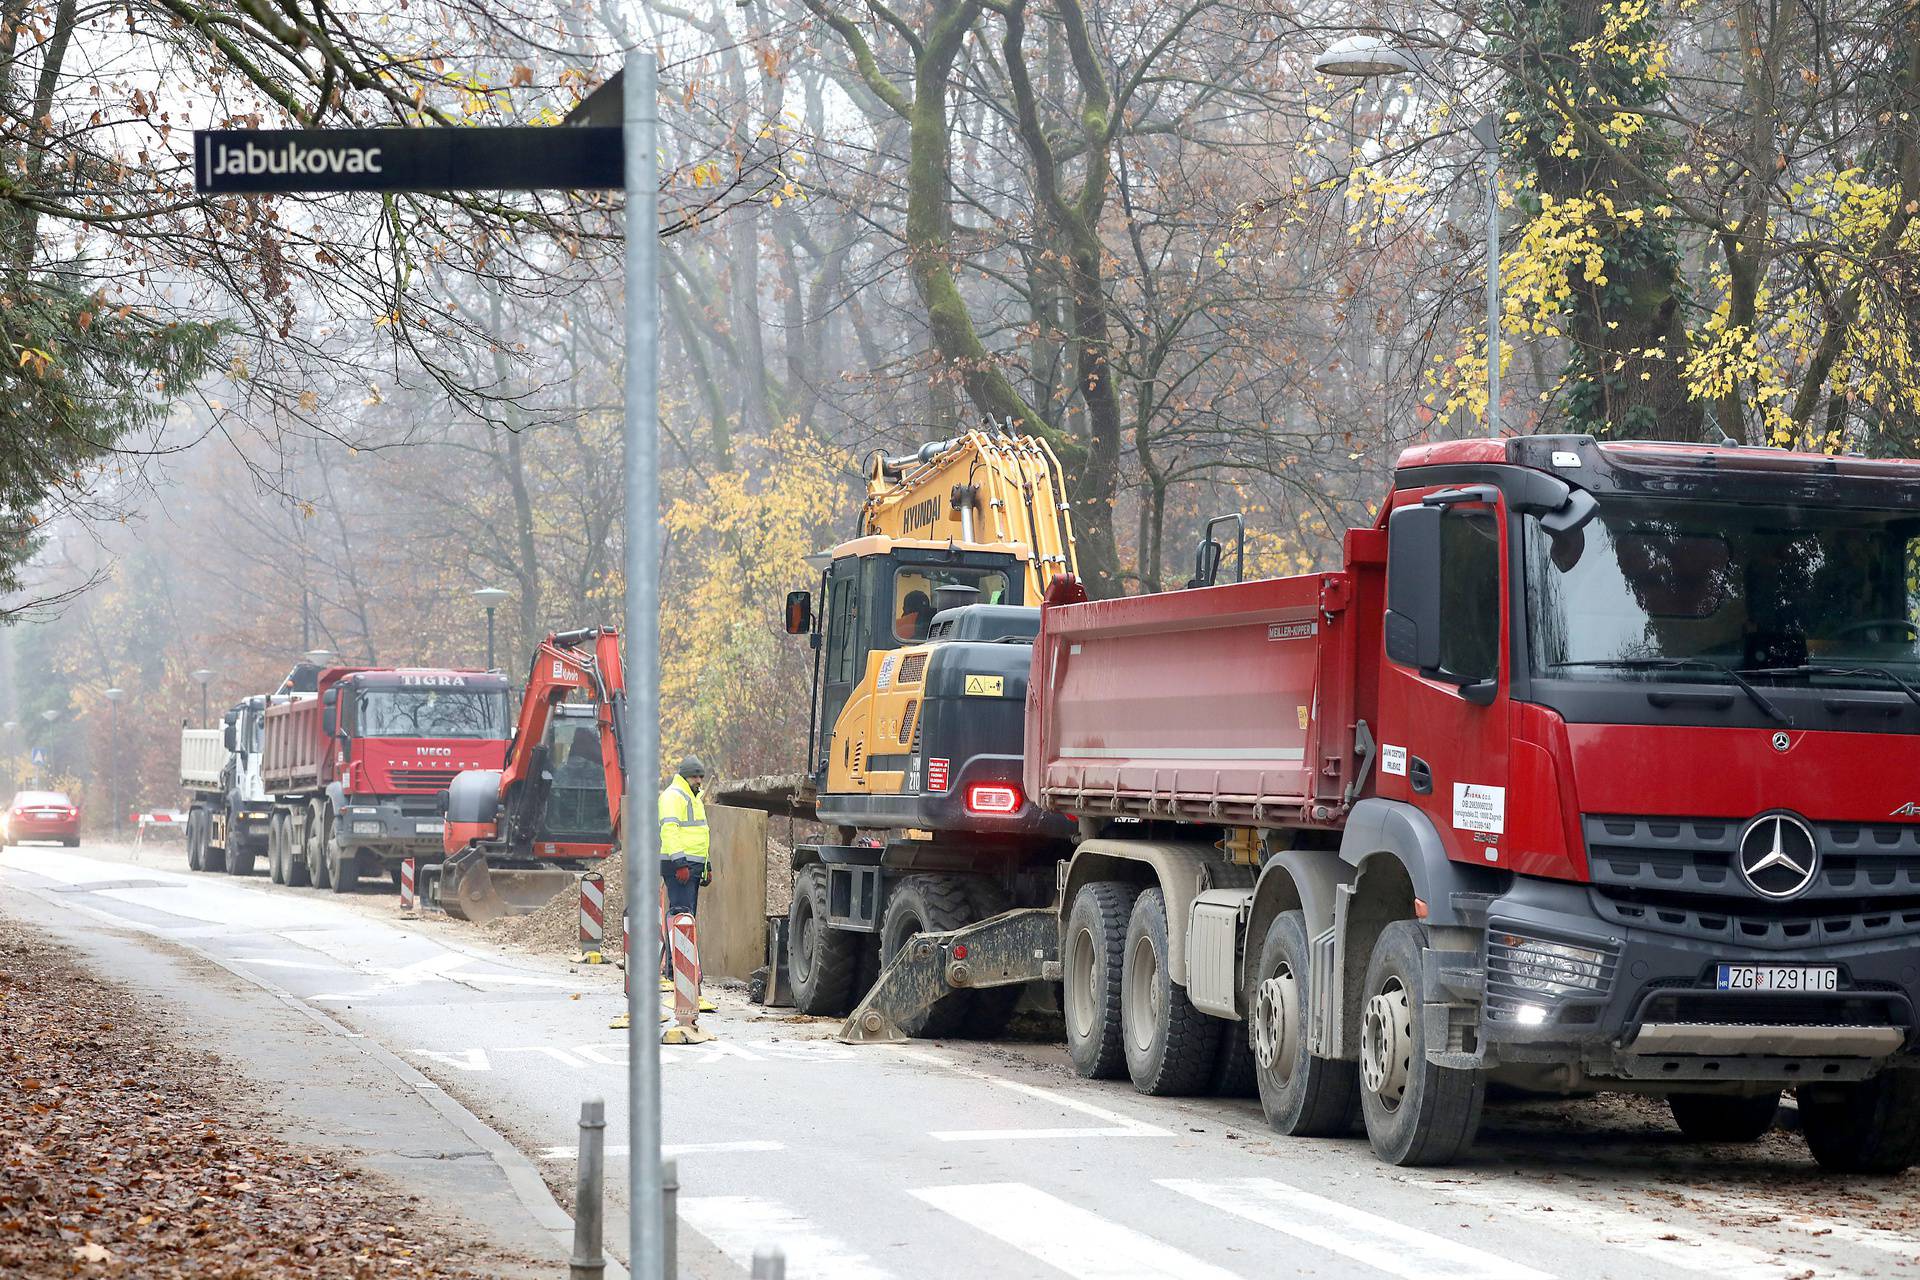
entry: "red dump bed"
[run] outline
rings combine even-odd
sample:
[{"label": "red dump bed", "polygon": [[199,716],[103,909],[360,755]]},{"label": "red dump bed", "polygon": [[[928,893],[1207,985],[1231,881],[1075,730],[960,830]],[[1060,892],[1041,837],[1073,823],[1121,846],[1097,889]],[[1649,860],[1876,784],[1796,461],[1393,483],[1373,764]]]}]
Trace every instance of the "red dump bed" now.
[{"label": "red dump bed", "polygon": [[[1349,782],[1356,772],[1356,706],[1374,685],[1356,679],[1357,631],[1366,630],[1378,647],[1378,626],[1359,628],[1355,589],[1378,577],[1349,570],[1046,608],[1034,652],[1025,758],[1027,791],[1045,808],[1073,815],[1336,825],[1343,820]],[[1374,550],[1375,530],[1349,534],[1348,556]]]},{"label": "red dump bed", "polygon": [[[264,788],[272,795],[319,789],[334,777],[330,772],[332,745],[323,732],[321,701],[317,696],[306,696],[270,704],[264,712],[261,769]],[[353,668],[330,668],[321,674],[322,688],[328,687]]]}]

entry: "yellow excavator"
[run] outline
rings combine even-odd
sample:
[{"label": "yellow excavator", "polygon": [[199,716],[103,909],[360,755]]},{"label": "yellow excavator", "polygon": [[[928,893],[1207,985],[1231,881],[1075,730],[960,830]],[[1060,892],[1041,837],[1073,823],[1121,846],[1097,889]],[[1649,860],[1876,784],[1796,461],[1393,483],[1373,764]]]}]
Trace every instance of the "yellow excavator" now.
[{"label": "yellow excavator", "polygon": [[[786,600],[786,630],[808,637],[814,651],[813,699],[804,776],[790,780],[761,779],[720,790],[720,801],[815,817],[833,833],[833,841],[794,849],[794,892],[781,958],[794,1003],[803,1013],[840,1016],[861,1000],[882,970],[914,937],[955,930],[1020,906],[1044,906],[1052,900],[1054,864],[1069,849],[1070,825],[1036,808],[1021,789],[1026,687],[1041,598],[1054,578],[1077,573],[1072,523],[1060,464],[1043,439],[975,429],[902,456],[876,455],[870,460],[867,495],[855,537],[808,561],[820,573],[818,592],[794,591]],[[1019,994],[1019,986],[957,989],[950,976],[867,1036],[990,1034],[1003,1023]]]}]

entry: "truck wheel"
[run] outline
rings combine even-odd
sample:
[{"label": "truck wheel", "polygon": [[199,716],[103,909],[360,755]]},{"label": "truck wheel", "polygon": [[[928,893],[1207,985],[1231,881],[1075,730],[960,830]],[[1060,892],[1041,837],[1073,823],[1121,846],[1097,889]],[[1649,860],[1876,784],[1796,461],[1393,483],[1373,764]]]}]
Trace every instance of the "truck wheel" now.
[{"label": "truck wheel", "polygon": [[203,809],[196,807],[189,811],[186,834],[187,856],[188,866],[191,871],[198,872],[202,870],[201,832],[204,815]]},{"label": "truck wheel", "polygon": [[270,819],[267,840],[267,855],[269,879],[271,884],[282,885],[286,882],[285,866],[283,858],[280,835],[280,826],[277,816]]},{"label": "truck wheel", "polygon": [[1674,1119],[1685,1136],[1697,1142],[1710,1143],[1743,1143],[1755,1141],[1772,1129],[1778,1110],[1780,1093],[1776,1090],[1759,1096],[1736,1096],[1678,1093],[1670,1095],[1667,1100]]},{"label": "truck wheel", "polygon": [[285,881],[290,887],[305,887],[311,883],[310,869],[305,859],[303,849],[294,843],[290,814],[284,812],[279,815],[283,866]]},{"label": "truck wheel", "polygon": [[[880,955],[882,970],[916,936],[925,933],[942,933],[963,927],[974,919],[964,882],[957,877],[917,875],[905,878],[890,894],[881,922]],[[958,1032],[970,1010],[972,992],[951,991],[937,999],[926,1011],[900,1022],[901,1030],[911,1037],[946,1037]]]},{"label": "truck wheel", "polygon": [[357,851],[342,844],[334,811],[330,804],[323,812],[323,823],[320,835],[327,865],[329,886],[334,894],[352,893],[358,878]]},{"label": "truck wheel", "polygon": [[1250,1042],[1250,1025],[1244,1021],[1236,1022],[1221,1020],[1223,1024],[1220,1030],[1220,1042],[1208,1091],[1214,1096],[1232,1098],[1251,1098],[1257,1095],[1255,1065]]},{"label": "truck wheel", "polygon": [[1470,1145],[1478,1126],[1485,1090],[1485,1071],[1440,1068],[1427,1061],[1422,1007],[1418,994],[1425,947],[1425,929],[1411,921],[1395,921],[1385,926],[1374,947],[1363,990],[1360,1074],[1361,1110],[1369,1138],[1378,1157],[1398,1166],[1441,1165],[1452,1161]]},{"label": "truck wheel", "polygon": [[1122,1044],[1121,991],[1128,921],[1140,888],[1123,881],[1096,881],[1081,886],[1070,908],[1067,925],[1061,1000],[1069,1055],[1078,1074],[1089,1079],[1116,1079],[1127,1066]]},{"label": "truck wheel", "polygon": [[[210,869],[224,870],[228,874],[234,876],[249,876],[252,872],[256,855],[243,847],[244,837],[240,834],[238,822],[229,822],[226,846],[221,852],[211,849],[210,840],[202,859]],[[211,824],[209,816],[209,836]]]},{"label": "truck wheel", "polygon": [[1307,1137],[1341,1137],[1351,1130],[1358,1108],[1358,1075],[1352,1062],[1315,1057],[1310,1050],[1311,952],[1303,911],[1283,912],[1269,924],[1259,952],[1253,991],[1249,993],[1249,1030],[1255,1062],[1258,1090],[1269,1125],[1280,1134]]},{"label": "truck wheel", "polygon": [[1166,910],[1163,891],[1157,885],[1143,890],[1134,902],[1126,934],[1122,978],[1121,1022],[1128,1073],[1137,1091],[1154,1096],[1193,1094],[1207,1090],[1219,1048],[1221,1022],[1197,1010],[1170,975]]},{"label": "truck wheel", "polygon": [[827,868],[817,864],[802,869],[796,876],[789,916],[789,972],[796,1010],[811,1016],[842,1016],[851,1009],[857,954],[857,936],[833,929],[828,925]]},{"label": "truck wheel", "polygon": [[1801,1086],[1797,1091],[1801,1126],[1812,1154],[1823,1170],[1840,1173],[1895,1174],[1920,1161],[1920,1070],[1888,1069],[1865,1081]]},{"label": "truck wheel", "polygon": [[308,809],[302,844],[302,851],[309,878],[315,887],[330,888],[329,870],[322,841],[321,810],[317,805]]}]

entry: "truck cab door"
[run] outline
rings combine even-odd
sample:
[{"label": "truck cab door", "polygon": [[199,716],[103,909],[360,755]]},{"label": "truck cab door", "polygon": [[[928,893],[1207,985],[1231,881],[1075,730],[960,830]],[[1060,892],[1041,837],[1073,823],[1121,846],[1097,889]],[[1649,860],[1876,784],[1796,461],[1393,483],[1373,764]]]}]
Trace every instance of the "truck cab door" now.
[{"label": "truck cab door", "polygon": [[[1389,599],[1377,791],[1382,797],[1411,803],[1430,819],[1452,859],[1491,867],[1504,866],[1510,765],[1509,678],[1511,656],[1507,516],[1496,490],[1475,490],[1481,500],[1455,501],[1436,508],[1402,507],[1389,520]],[[1396,616],[1395,575],[1415,575],[1433,582],[1433,589],[1413,592],[1425,605]],[[1417,626],[1434,629],[1417,658],[1410,647],[1416,612],[1425,612]],[[1402,539],[1401,555],[1395,556],[1394,539]]]},{"label": "truck cab door", "polygon": [[863,728],[867,711],[866,700],[852,697],[865,672],[869,648],[867,611],[862,597],[861,560],[849,556],[836,560],[830,568],[824,609],[825,629],[822,685],[821,726],[822,757],[815,766],[824,777],[824,789],[832,793],[852,790],[852,751],[855,739],[864,736],[855,729],[856,722]]}]

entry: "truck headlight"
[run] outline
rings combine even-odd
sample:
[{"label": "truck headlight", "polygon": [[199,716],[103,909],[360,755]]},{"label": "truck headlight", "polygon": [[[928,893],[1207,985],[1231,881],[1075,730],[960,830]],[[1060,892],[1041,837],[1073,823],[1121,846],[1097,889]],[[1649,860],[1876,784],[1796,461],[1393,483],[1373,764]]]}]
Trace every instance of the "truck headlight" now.
[{"label": "truck headlight", "polygon": [[1525,990],[1551,996],[1567,996],[1605,992],[1610,984],[1612,956],[1607,952],[1580,946],[1529,938],[1520,935],[1496,932],[1489,935],[1489,981],[1504,981]]}]

